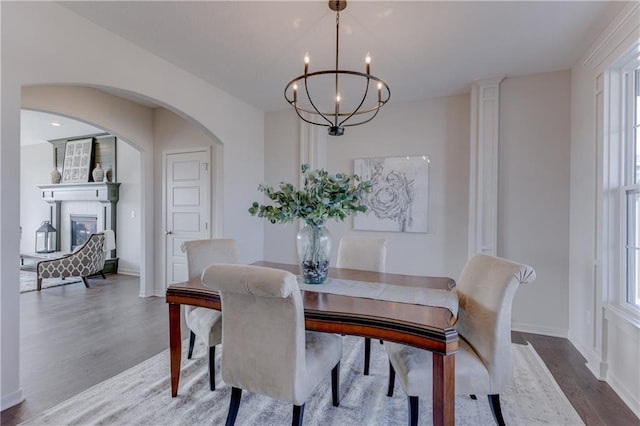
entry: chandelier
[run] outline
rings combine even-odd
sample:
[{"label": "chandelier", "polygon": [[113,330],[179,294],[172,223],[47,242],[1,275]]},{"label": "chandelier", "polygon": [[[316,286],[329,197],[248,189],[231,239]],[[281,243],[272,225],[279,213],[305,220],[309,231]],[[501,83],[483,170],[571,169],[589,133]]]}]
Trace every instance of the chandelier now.
[{"label": "chandelier", "polygon": [[[302,120],[313,125],[328,127],[328,134],[334,136],[340,136],[344,134],[344,128],[367,123],[373,119],[390,98],[390,87],[381,79],[370,74],[371,58],[368,53],[365,59],[365,72],[339,69],[339,44],[340,12],[346,8],[347,0],[329,0],[329,8],[336,12],[335,69],[308,72],[310,59],[307,53],[304,58],[304,73],[289,81],[284,90],[284,97]],[[318,99],[318,93],[329,92],[330,96],[323,101]],[[348,87],[344,85],[345,81],[349,83]],[[371,86],[375,86],[374,90],[370,90]],[[347,96],[341,95],[341,88],[343,93]]]}]

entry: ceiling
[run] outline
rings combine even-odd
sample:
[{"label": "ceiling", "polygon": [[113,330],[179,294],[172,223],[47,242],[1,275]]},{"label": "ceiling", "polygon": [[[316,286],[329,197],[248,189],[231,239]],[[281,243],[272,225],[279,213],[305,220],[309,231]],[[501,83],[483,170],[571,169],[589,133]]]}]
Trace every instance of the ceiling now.
[{"label": "ceiling", "polygon": [[[368,52],[372,58],[371,73],[385,80],[391,88],[391,102],[416,100],[468,92],[473,79],[501,76],[506,77],[570,69],[624,4],[620,2],[583,1],[515,1],[511,2],[457,1],[352,1],[340,15],[340,68],[364,71],[364,58]],[[310,71],[333,68],[335,52],[335,15],[324,1],[65,1],[59,4],[264,111],[287,109],[283,94],[285,83],[303,72],[303,57],[307,51],[311,58]]]},{"label": "ceiling", "polygon": [[[42,143],[52,140],[78,136],[102,133],[102,130],[88,124],[69,118],[47,113],[22,109],[21,114],[21,145],[30,145]],[[57,122],[58,126],[51,124]]]}]

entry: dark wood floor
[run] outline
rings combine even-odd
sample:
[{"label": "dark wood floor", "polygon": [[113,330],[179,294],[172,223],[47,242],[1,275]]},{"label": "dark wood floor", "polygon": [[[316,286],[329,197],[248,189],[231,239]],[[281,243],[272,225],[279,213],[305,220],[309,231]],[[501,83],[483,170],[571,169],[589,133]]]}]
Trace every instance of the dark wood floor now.
[{"label": "dark wood floor", "polygon": [[[82,391],[123,371],[168,348],[168,314],[164,298],[138,298],[139,284],[138,278],[121,275],[108,275],[106,281],[99,278],[90,280],[92,288],[87,289],[80,283],[22,294],[20,298],[21,306],[21,384],[25,399],[23,403],[2,412],[0,421],[2,425],[11,426],[28,419]],[[513,341],[519,343],[530,342],[543,359],[569,399],[587,425],[640,425],[639,421],[605,382],[597,381],[584,365],[584,360],[573,346],[565,339],[513,332]]]}]

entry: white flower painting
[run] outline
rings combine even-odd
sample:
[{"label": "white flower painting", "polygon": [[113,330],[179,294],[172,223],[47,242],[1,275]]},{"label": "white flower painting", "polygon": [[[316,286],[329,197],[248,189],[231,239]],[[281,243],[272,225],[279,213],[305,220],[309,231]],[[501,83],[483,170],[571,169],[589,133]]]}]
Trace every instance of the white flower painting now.
[{"label": "white flower painting", "polygon": [[421,233],[428,233],[428,173],[429,157],[425,155],[415,156],[358,159],[354,160],[354,173],[360,176],[362,180],[370,180],[372,184],[372,191],[367,196],[365,204],[368,208],[367,212],[354,215],[354,230],[364,230]]}]

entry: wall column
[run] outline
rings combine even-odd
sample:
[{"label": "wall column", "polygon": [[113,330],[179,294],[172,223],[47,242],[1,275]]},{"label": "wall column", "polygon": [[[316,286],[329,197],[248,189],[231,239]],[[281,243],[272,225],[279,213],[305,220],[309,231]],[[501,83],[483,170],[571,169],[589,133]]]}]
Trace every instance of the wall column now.
[{"label": "wall column", "polygon": [[299,126],[300,155],[300,165],[307,163],[312,170],[326,167],[326,134],[325,127],[313,125],[299,119],[300,127]]},{"label": "wall column", "polygon": [[469,257],[477,253],[481,253],[493,255],[497,255],[497,222],[498,200],[498,159],[499,117],[499,86],[504,77],[476,80],[472,84],[471,98],[470,141],[469,229],[468,240],[468,249]]}]

